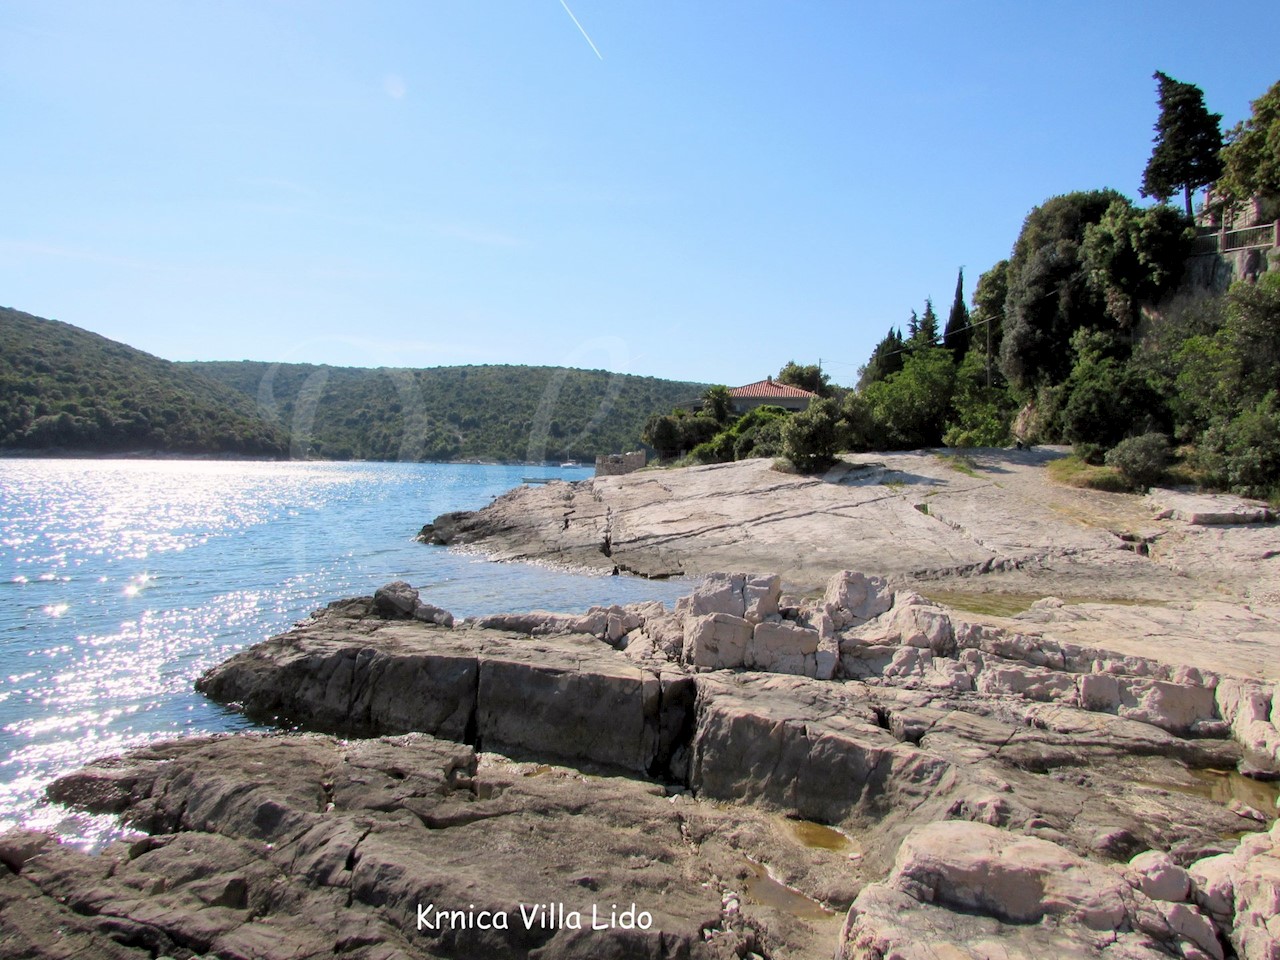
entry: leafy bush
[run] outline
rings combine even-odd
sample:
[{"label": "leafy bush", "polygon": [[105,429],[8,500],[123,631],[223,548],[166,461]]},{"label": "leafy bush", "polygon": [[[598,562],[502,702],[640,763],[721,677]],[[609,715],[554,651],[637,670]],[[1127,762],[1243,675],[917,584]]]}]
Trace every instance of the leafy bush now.
[{"label": "leafy bush", "polygon": [[955,365],[949,351],[943,347],[921,349],[908,355],[902,370],[884,380],[870,385],[864,392],[876,423],[879,445],[892,449],[912,449],[937,445],[941,441],[945,419],[949,410],[955,382]]},{"label": "leafy bush", "polygon": [[1062,432],[1066,440],[1077,445],[1096,445],[1104,449],[1114,446],[1137,424],[1146,424],[1148,431],[1163,411],[1161,399],[1146,383],[1137,368],[1119,359],[1109,352],[1115,349],[1115,340],[1102,334],[1081,331],[1071,340],[1078,358],[1066,382],[1067,398],[1061,413]]},{"label": "leafy bush", "polygon": [[874,449],[879,445],[880,435],[875,419],[873,408],[865,393],[851,392],[843,398],[840,410],[840,417],[837,425],[839,445],[842,449],[861,452]]},{"label": "leafy bush", "polygon": [[1230,420],[1217,423],[1204,433],[1198,455],[1199,464],[1211,482],[1246,496],[1267,497],[1280,485],[1280,397],[1272,390],[1260,401]]},{"label": "leafy bush", "polygon": [[1011,439],[1011,424],[1017,405],[1003,381],[1003,377],[996,373],[991,386],[987,386],[985,354],[976,346],[966,354],[958,370],[952,402],[954,418],[948,422],[943,438],[944,443],[951,447],[994,447],[1007,445]]},{"label": "leafy bush", "polygon": [[784,414],[768,419],[763,419],[739,433],[736,438],[733,451],[733,459],[740,460],[756,457],[774,457],[780,455],[783,449],[782,429],[789,414]]},{"label": "leafy bush", "polygon": [[807,409],[794,415],[787,420],[782,430],[783,454],[801,473],[814,473],[827,468],[835,461],[839,438],[837,429],[838,411],[833,400],[821,399],[812,402]]},{"label": "leafy bush", "polygon": [[732,434],[728,431],[723,431],[710,440],[699,444],[693,448],[689,455],[691,460],[700,464],[708,464],[729,462],[734,459],[734,447]]},{"label": "leafy bush", "polygon": [[1105,464],[1116,469],[1129,485],[1135,489],[1146,489],[1160,480],[1168,466],[1170,451],[1167,437],[1160,433],[1148,433],[1121,441],[1104,456]]}]

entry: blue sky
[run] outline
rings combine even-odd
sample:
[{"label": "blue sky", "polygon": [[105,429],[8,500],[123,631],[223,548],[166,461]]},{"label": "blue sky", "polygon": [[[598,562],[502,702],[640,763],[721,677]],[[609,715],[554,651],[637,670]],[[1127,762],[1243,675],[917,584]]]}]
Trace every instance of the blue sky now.
[{"label": "blue sky", "polygon": [[1028,210],[1055,193],[1111,186],[1135,198],[1153,134],[1156,68],[1200,86],[1228,127],[1279,77],[1280,7],[1264,2],[1230,17],[1193,2],[837,2],[833,0],[567,0],[590,43],[559,0],[413,0],[409,2],[0,0],[0,304],[72,323],[170,359],[250,359],[359,365],[558,364],[736,385],[774,374],[785,361],[821,362],[836,383],[850,384],[876,341],[931,297],[944,318],[962,265],[969,294],[979,275],[1008,253]]}]

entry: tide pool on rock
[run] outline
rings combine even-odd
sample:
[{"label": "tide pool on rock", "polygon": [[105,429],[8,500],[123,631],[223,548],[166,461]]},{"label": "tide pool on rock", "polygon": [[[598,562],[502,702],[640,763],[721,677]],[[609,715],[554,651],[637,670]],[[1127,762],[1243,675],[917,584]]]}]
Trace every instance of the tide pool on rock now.
[{"label": "tide pool on rock", "polygon": [[[422,590],[424,599],[466,615],[548,606],[572,612],[594,603],[675,598],[684,586],[578,575],[525,564],[493,564],[416,544],[414,518],[425,512],[478,507],[514,485],[529,468],[475,465],[0,459],[0,830],[19,824],[49,826],[93,840],[112,825],[42,804],[41,794],[47,782],[102,754],[164,737],[241,729],[246,720],[196,694],[191,685],[201,672],[235,652],[286,628],[334,597],[366,592],[401,576]],[[590,470],[562,470],[565,481],[589,476]]]}]

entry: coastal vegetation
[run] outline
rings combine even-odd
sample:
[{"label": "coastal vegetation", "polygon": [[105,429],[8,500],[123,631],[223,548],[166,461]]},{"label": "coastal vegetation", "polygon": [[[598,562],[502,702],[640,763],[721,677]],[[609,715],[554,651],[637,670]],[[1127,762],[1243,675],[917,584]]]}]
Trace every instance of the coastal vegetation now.
[{"label": "coastal vegetation", "polygon": [[[1280,82],[1252,104],[1253,115],[1222,138],[1199,89],[1157,72],[1159,109],[1155,145],[1143,178],[1143,192],[1161,202],[1145,209],[1111,189],[1079,191],[1050,198],[1029,213],[1008,257],[980,276],[970,310],[964,303],[962,273],[945,332],[939,337],[932,304],[927,301],[923,317],[912,311],[905,331],[892,327],[873,350],[854,389],[825,413],[836,429],[838,447],[853,450],[1004,445],[1012,442],[1073,444],[1077,456],[1069,470],[1075,482],[1136,490],[1171,477],[1249,495],[1275,496],[1280,480],[1280,264],[1222,287],[1188,275],[1197,235],[1188,200],[1197,187],[1213,184],[1201,222],[1218,221],[1249,204],[1263,220],[1280,212]],[[1185,210],[1164,203],[1179,194]]]},{"label": "coastal vegetation", "polygon": [[[723,397],[703,394],[701,404],[650,417],[643,436],[662,458],[711,463],[779,455],[803,473],[825,470],[839,452],[1066,442],[1076,455],[1057,471],[1068,482],[1122,491],[1190,479],[1206,487],[1276,498],[1280,482],[1280,263],[1227,284],[1191,274],[1199,236],[1189,200],[1194,190],[1212,184],[1200,223],[1222,223],[1252,206],[1254,220],[1280,216],[1280,82],[1252,104],[1252,116],[1223,137],[1198,88],[1157,72],[1159,117],[1153,151],[1144,172],[1142,192],[1160,202],[1144,208],[1114,189],[1081,190],[1049,198],[1028,214],[1008,256],[981,275],[967,304],[962,269],[944,328],[930,299],[876,343],[852,391],[832,386],[819,368],[787,363],[776,378],[819,394],[804,413],[764,407],[737,418],[727,413]],[[1179,195],[1184,209],[1166,203]]]},{"label": "coastal vegetation", "polygon": [[283,431],[258,415],[249,399],[224,385],[175,364],[76,327],[0,307],[0,448],[39,451],[58,449],[103,453],[138,451],[278,457],[288,455],[289,439]]}]

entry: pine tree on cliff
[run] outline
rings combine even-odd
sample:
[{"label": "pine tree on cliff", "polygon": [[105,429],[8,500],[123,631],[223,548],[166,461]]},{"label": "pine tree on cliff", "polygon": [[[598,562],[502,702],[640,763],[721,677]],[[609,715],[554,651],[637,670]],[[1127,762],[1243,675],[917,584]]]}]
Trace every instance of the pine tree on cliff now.
[{"label": "pine tree on cliff", "polygon": [[1154,148],[1144,173],[1141,189],[1142,196],[1151,196],[1164,203],[1180,190],[1183,194],[1187,218],[1193,217],[1191,193],[1197,188],[1213,182],[1222,174],[1220,114],[1210,113],[1205,106],[1203,92],[1196,86],[1178,81],[1158,71],[1152,77],[1157,80],[1160,115],[1155,126]]},{"label": "pine tree on cliff", "polygon": [[960,268],[957,281],[954,298],[949,317],[943,336],[943,345],[950,351],[957,362],[963,358],[968,349],[972,332],[968,329],[970,318],[964,299],[963,282],[963,268]]}]

